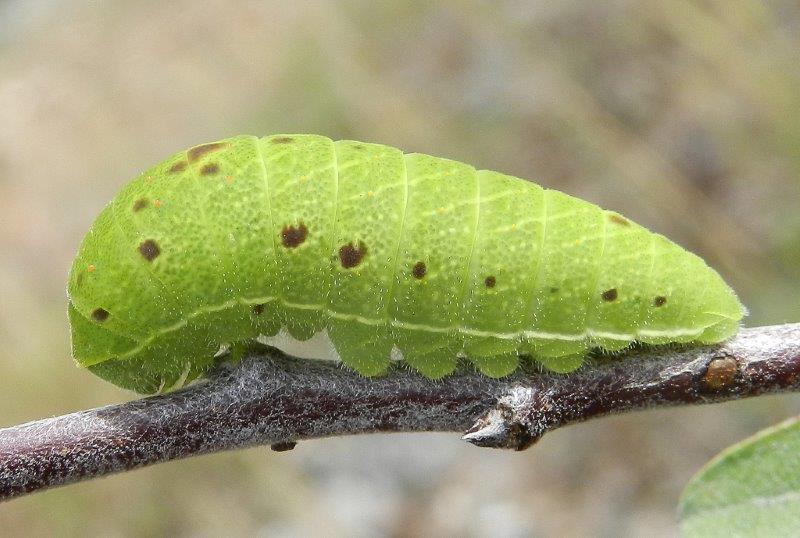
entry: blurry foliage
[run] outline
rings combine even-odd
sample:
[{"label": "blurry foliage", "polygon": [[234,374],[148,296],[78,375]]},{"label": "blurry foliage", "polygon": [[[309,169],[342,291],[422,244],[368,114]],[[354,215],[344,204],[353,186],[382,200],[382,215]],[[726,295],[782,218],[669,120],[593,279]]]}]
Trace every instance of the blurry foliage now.
[{"label": "blurry foliage", "polygon": [[794,418],[761,432],[727,449],[717,456],[694,477],[681,497],[680,510],[683,532],[690,537],[771,536],[792,536],[800,533],[800,460],[796,457],[800,449],[800,422]]},{"label": "blurry foliage", "polygon": [[[299,1],[113,2],[7,0],[0,4],[0,297],[0,410],[5,425],[130,397],[73,366],[69,358],[64,291],[67,270],[80,239],[99,210],[128,179],[179,148],[239,133],[309,132],[381,142],[526,177],[616,210],[700,253],[732,283],[751,310],[750,325],[800,320],[800,61],[800,7],[795,0],[663,0],[444,2]],[[255,450],[180,462],[14,501],[0,510],[3,529],[42,535],[228,535],[521,534],[672,535],[676,529],[674,505],[682,486],[700,465],[725,445],[793,412],[798,399],[784,396],[711,408],[684,409],[613,418],[556,432],[526,454],[497,454],[462,446],[456,436],[378,436],[307,443],[284,455]]]}]

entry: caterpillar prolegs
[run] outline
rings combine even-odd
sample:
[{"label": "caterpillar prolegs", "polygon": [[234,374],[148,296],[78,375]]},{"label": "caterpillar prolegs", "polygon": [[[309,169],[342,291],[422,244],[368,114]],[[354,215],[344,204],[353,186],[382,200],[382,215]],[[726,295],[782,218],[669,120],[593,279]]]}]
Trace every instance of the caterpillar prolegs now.
[{"label": "caterpillar prolegs", "polygon": [[388,146],[309,135],[277,135],[265,137],[241,136],[197,146],[168,158],[131,181],[101,213],[83,241],[71,271],[68,288],[73,354],[78,364],[123,387],[147,393],[182,384],[206,372],[220,347],[286,331],[299,341],[325,330],[344,364],[369,377],[385,372],[394,350],[400,350],[404,361],[427,377],[439,378],[455,370],[458,356],[466,356],[485,375],[500,377],[515,371],[522,357],[531,357],[552,371],[565,372],[578,368],[590,347],[616,352],[635,341],[653,344],[721,341],[737,331],[745,311],[732,290],[700,258],[617,213],[521,179],[424,154],[407,154]]}]

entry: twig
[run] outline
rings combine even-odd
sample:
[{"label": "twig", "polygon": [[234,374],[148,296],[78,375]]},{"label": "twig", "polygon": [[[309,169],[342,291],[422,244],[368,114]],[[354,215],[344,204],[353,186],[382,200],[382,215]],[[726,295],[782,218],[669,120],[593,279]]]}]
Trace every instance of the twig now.
[{"label": "twig", "polygon": [[290,450],[298,440],[348,434],[409,431],[465,431],[463,439],[483,447],[525,449],[551,429],[599,416],[644,408],[719,402],[762,394],[800,389],[800,324],[745,329],[725,345],[696,348],[658,348],[633,350],[618,359],[598,358],[571,375],[540,373],[530,367],[502,380],[489,379],[466,366],[442,381],[431,381],[398,366],[383,378],[363,378],[332,363],[290,358],[271,348],[256,351],[236,366],[223,366],[202,382],[173,393],[42,420],[0,430],[0,499],[7,499],[27,493],[157,463],[201,454],[268,444],[275,450]]}]

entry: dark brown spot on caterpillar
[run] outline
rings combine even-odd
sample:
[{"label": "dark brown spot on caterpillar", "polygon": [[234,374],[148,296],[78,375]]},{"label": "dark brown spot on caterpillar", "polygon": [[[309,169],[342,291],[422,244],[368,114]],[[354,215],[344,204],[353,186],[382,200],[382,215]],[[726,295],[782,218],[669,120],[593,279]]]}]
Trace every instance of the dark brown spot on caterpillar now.
[{"label": "dark brown spot on caterpillar", "polygon": [[204,176],[215,174],[219,171],[219,165],[215,163],[208,163],[203,166],[200,171],[200,174]]},{"label": "dark brown spot on caterpillar", "polygon": [[151,262],[160,255],[160,250],[156,242],[152,239],[148,239],[141,243],[138,249],[140,253],[146,260]]},{"label": "dark brown spot on caterpillar", "polygon": [[618,296],[618,292],[616,288],[611,288],[611,289],[604,291],[601,296],[604,301],[612,301],[616,300]]},{"label": "dark brown spot on caterpillar", "polygon": [[346,269],[352,268],[357,266],[360,264],[367,252],[367,247],[363,242],[359,242],[357,247],[350,243],[339,248],[339,256],[342,267]]},{"label": "dark brown spot on caterpillar", "polygon": [[485,285],[487,288],[491,288],[495,287],[496,283],[496,277],[492,276],[487,276],[485,279]]},{"label": "dark brown spot on caterpillar", "polygon": [[230,144],[223,142],[217,142],[200,145],[190,149],[187,151],[187,155],[189,163],[195,162],[205,155],[212,152],[218,151],[227,147]]},{"label": "dark brown spot on caterpillar", "polygon": [[284,226],[281,232],[283,246],[287,248],[294,248],[302,244],[306,239],[308,234],[308,230],[304,223],[300,222],[297,227],[290,225]]},{"label": "dark brown spot on caterpillar", "polygon": [[426,265],[423,261],[419,261],[412,267],[412,274],[414,278],[418,279],[422,279],[425,275],[427,271]]},{"label": "dark brown spot on caterpillar", "polygon": [[290,137],[278,137],[270,139],[271,143],[278,144],[286,144],[290,143],[294,141],[294,138]]},{"label": "dark brown spot on caterpillar", "polygon": [[257,304],[252,307],[252,312],[256,315],[260,315],[264,312],[265,304]]},{"label": "dark brown spot on caterpillar", "polygon": [[709,364],[701,380],[702,388],[708,392],[716,392],[728,388],[734,380],[738,372],[738,362],[733,358],[727,357],[713,359]]},{"label": "dark brown spot on caterpillar", "polygon": [[551,293],[555,293],[559,291],[559,288],[557,287],[550,287],[549,290]]},{"label": "dark brown spot on caterpillar", "polygon": [[132,209],[135,213],[147,207],[148,203],[149,203],[147,199],[143,198],[142,198],[140,199],[139,199],[133,204]]},{"label": "dark brown spot on caterpillar", "polygon": [[653,305],[656,307],[660,307],[664,305],[667,301],[666,297],[662,296],[656,296],[653,301]]},{"label": "dark brown spot on caterpillar", "polygon": [[96,308],[91,314],[92,319],[97,322],[100,323],[104,322],[109,316],[109,312],[102,308]]},{"label": "dark brown spot on caterpillar", "polygon": [[168,172],[171,173],[176,173],[181,172],[186,169],[187,163],[182,161],[181,161],[174,164],[169,168]]},{"label": "dark brown spot on caterpillar", "polygon": [[293,441],[280,441],[270,445],[271,450],[278,452],[288,451],[293,449],[296,447],[297,443]]},{"label": "dark brown spot on caterpillar", "polygon": [[619,215],[615,214],[610,214],[608,219],[616,224],[623,226],[630,226],[630,221]]}]

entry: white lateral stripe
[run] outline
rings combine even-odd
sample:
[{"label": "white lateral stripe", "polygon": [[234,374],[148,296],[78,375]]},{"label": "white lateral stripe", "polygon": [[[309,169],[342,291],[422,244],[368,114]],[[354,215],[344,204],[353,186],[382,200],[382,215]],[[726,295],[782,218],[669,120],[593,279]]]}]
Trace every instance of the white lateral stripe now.
[{"label": "white lateral stripe", "polygon": [[[588,344],[592,339],[605,339],[632,342],[641,337],[672,338],[700,335],[706,327],[697,329],[685,328],[667,330],[637,329],[635,333],[618,333],[588,329],[581,333],[569,334],[529,330],[501,333],[459,326],[447,327],[439,327],[391,319],[376,319],[337,312],[318,304],[292,303],[281,301],[284,307],[306,310],[324,310],[327,315],[333,318],[373,326],[389,325],[397,328],[432,333],[458,333],[469,336],[482,337],[492,337],[504,340],[517,340],[536,339],[566,341],[579,341],[586,340]],[[142,341],[135,348],[115,358],[123,359],[131,357],[140,352],[159,337],[187,326],[190,320],[201,315],[216,312],[230,308],[237,304],[248,305],[262,304],[278,300],[278,297],[262,297],[229,300],[221,304],[200,308],[175,324],[164,328]]]}]

